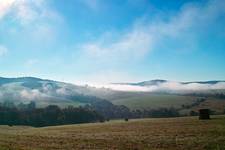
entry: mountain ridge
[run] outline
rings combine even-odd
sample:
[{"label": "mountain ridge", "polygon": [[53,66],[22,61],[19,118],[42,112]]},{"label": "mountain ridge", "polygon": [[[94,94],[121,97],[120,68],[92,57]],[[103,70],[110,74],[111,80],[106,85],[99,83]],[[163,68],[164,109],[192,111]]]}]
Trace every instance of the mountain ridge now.
[{"label": "mountain ridge", "polygon": [[[141,108],[151,108],[152,106],[157,107],[166,107],[177,106],[177,104],[184,104],[192,102],[200,97],[210,97],[218,99],[217,103],[224,103],[219,99],[224,99],[225,91],[225,82],[217,80],[207,81],[189,82],[169,83],[172,81],[162,80],[160,79],[140,82],[126,85],[128,83],[122,83],[125,85],[115,85],[114,88],[110,87],[97,88],[92,86],[83,86],[57,81],[51,80],[32,77],[6,78],[0,77],[0,104],[6,101],[11,101],[17,104],[24,103],[26,104],[32,101],[35,101],[38,107],[44,107],[50,105],[57,105],[61,107],[66,107],[71,105],[76,107],[88,105],[92,105],[100,111],[103,110],[108,111],[108,109],[112,110],[119,109],[121,105],[131,108],[135,108],[139,103]],[[220,88],[222,90],[213,90]],[[213,98],[210,102],[214,102]]]},{"label": "mountain ridge", "polygon": [[[115,83],[110,83],[117,85],[117,84],[124,85],[137,85],[141,86],[152,85],[156,85],[161,83],[170,82],[175,82],[183,84],[199,83],[200,84],[215,84],[221,82],[225,82],[225,80],[215,80],[197,81],[190,81],[186,82],[180,81],[173,81],[162,79],[152,79],[154,80],[149,80],[138,82],[124,82],[126,83],[121,82]],[[0,77],[0,86],[3,83],[18,82],[22,82],[39,81],[57,82],[59,83],[70,84],[79,86],[73,83],[65,82],[54,80],[48,79],[44,79],[36,77],[29,76],[25,77],[27,76],[23,77]],[[83,86],[87,85],[89,85],[90,84],[86,84]],[[80,85],[82,86],[84,85]]]},{"label": "mountain ridge", "polygon": [[118,85],[129,85],[144,86],[157,85],[163,83],[170,82],[174,82],[184,84],[190,84],[194,83],[203,84],[216,84],[221,82],[225,82],[225,80],[215,80],[199,81],[191,81],[187,82],[177,81],[173,81],[161,79],[153,79],[155,80],[151,80],[139,82],[133,83],[134,82],[119,83],[111,83],[116,85],[120,84]]}]

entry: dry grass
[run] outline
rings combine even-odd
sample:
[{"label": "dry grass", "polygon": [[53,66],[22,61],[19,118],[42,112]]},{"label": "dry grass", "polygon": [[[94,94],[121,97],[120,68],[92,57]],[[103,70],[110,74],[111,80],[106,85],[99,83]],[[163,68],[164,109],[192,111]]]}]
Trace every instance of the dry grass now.
[{"label": "dry grass", "polygon": [[159,149],[181,150],[189,149],[187,150],[200,149],[225,149],[225,120],[224,116],[214,116],[213,119],[206,121],[199,121],[196,117],[163,119],[149,119],[131,120],[127,122],[123,121],[113,121],[105,123],[84,124],[80,125],[73,125],[50,127],[41,128],[23,127],[16,127],[0,126],[0,149],[28,149],[32,150],[53,149],[111,149]]}]

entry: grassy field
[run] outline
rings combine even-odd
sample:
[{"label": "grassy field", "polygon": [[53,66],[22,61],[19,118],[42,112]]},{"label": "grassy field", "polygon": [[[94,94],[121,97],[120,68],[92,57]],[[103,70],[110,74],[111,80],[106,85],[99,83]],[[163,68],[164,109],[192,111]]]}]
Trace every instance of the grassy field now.
[{"label": "grassy field", "polygon": [[195,117],[160,119],[144,119],[130,120],[127,122],[121,120],[119,121],[112,121],[104,123],[98,123],[74,125],[61,126],[38,128],[15,126],[11,127],[7,126],[0,126],[0,149],[6,150],[11,149],[25,149],[29,150],[56,149],[98,149],[141,149],[139,150],[148,149],[156,149],[161,150],[165,149],[174,150],[215,149],[219,150],[225,149],[225,116],[213,116],[213,119],[205,121],[200,121]]},{"label": "grassy field", "polygon": [[124,105],[132,109],[153,108],[157,108],[164,107],[168,108],[169,107],[176,107],[174,108],[180,107],[184,104],[188,105],[196,101],[197,97],[189,96],[184,96],[165,94],[151,94],[147,93],[137,94],[133,94],[133,96],[131,92],[131,94],[123,97],[120,97],[112,101],[114,104],[119,105]]},{"label": "grassy field", "polygon": [[200,98],[200,97],[195,96],[175,95],[170,94],[166,94],[140,93],[136,92],[132,93],[133,92],[126,92],[128,93],[121,94],[117,94],[114,99],[110,99],[111,102],[116,105],[124,105],[131,109],[149,109],[168,108],[172,107],[177,108],[182,108],[181,112],[179,113],[184,114],[189,114],[190,110],[198,111],[198,109],[203,108],[208,108],[217,113],[223,113],[225,108],[225,100],[211,97],[209,97],[203,102],[196,106],[194,106],[188,109],[184,109],[183,110],[182,105],[191,105],[196,102],[196,100]]}]

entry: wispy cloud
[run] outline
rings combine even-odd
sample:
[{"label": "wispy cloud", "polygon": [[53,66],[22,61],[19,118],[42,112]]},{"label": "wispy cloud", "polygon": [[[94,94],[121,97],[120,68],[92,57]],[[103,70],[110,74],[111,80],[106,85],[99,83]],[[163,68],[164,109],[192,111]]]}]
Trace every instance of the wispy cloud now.
[{"label": "wispy cloud", "polygon": [[105,60],[115,59],[117,60],[129,58],[136,58],[144,56],[148,51],[152,50],[153,39],[151,35],[143,30],[143,28],[137,27],[136,27],[130,32],[126,33],[122,35],[117,39],[109,39],[113,41],[109,42],[106,42],[105,36],[101,37],[99,41],[87,43],[82,46],[83,51],[90,57],[96,58],[107,59]]},{"label": "wispy cloud", "polygon": [[31,90],[27,90],[25,89],[23,90],[19,93],[20,95],[23,99],[32,100],[43,98],[45,95],[46,97],[46,95],[42,93],[38,90],[37,89]]},{"label": "wispy cloud", "polygon": [[151,92],[163,92],[180,93],[184,93],[199,92],[203,92],[209,90],[216,90],[225,89],[225,82],[219,82],[215,84],[207,84],[195,83],[183,84],[179,82],[169,81],[168,82],[162,83],[156,84],[158,85],[142,86],[134,85],[118,84],[114,84],[104,85],[103,87],[112,89],[118,91],[132,91]]},{"label": "wispy cloud", "polygon": [[[197,4],[199,3],[190,3],[182,7],[180,11],[176,14],[171,15],[167,14],[160,14],[153,17],[152,16],[150,21],[147,16],[145,19],[138,19],[131,28],[123,32],[117,32],[115,36],[108,36],[108,37],[104,35],[100,36],[98,40],[85,43],[81,46],[84,52],[84,56],[92,57],[98,60],[102,60],[109,61],[115,60],[119,61],[124,60],[130,61],[130,59],[134,60],[134,59],[145,56],[145,55],[154,50],[165,48],[169,49],[178,50],[194,49],[198,46],[197,40],[203,33],[202,32],[209,29],[211,24],[216,22],[217,19],[222,16],[225,12],[225,2],[218,0],[212,0],[202,5]],[[114,33],[110,33],[114,35]]]},{"label": "wispy cloud", "polygon": [[[0,2],[0,18],[3,18],[8,15],[12,15],[14,17],[18,19],[22,22],[27,22],[29,20],[33,19],[37,15],[37,11],[34,10],[36,9],[32,9],[32,7],[36,7],[36,3],[32,3],[33,0],[30,1],[30,2],[27,0],[3,0],[1,1]],[[36,0],[38,1],[40,0]]]},{"label": "wispy cloud", "polygon": [[[47,45],[49,45],[53,42],[58,38],[59,28],[64,22],[63,17],[55,10],[50,5],[49,1],[41,0],[2,0],[0,3],[0,23],[1,31],[0,29],[1,34],[5,34],[6,41],[10,39],[18,39],[16,44],[20,43],[21,45],[26,43],[27,49],[32,44],[31,50],[35,48],[40,49]],[[29,39],[29,42],[26,40]]]},{"label": "wispy cloud", "polygon": [[0,19],[2,19],[10,10],[15,1],[16,0],[1,0],[0,3]]},{"label": "wispy cloud", "polygon": [[52,18],[56,19],[60,19],[59,15],[50,8],[49,9],[47,1],[41,0],[3,0],[1,1],[0,2],[0,19],[4,19],[5,17],[9,16],[20,23],[21,25],[25,25],[43,20],[44,19],[51,19],[48,21],[52,20]]}]

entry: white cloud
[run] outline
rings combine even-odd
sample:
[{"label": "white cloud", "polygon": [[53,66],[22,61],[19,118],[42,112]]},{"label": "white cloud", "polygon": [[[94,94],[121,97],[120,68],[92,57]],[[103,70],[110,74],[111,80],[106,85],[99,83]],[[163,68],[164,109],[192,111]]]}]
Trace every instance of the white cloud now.
[{"label": "white cloud", "polygon": [[212,0],[202,5],[197,4],[199,3],[191,3],[184,6],[176,15],[162,14],[156,16],[155,18],[152,16],[150,21],[147,16],[145,19],[137,20],[132,28],[124,32],[120,32],[116,33],[116,38],[109,37],[102,35],[98,40],[85,43],[81,47],[84,53],[84,57],[93,58],[97,60],[110,61],[121,61],[125,60],[129,62],[130,60],[134,61],[136,58],[140,58],[152,51],[165,47],[168,49],[178,50],[195,49],[197,46],[197,39],[205,30],[209,29],[211,24],[215,23],[215,21],[225,13],[225,2],[218,0]]},{"label": "white cloud", "polygon": [[[108,85],[103,85],[102,87],[111,89],[117,91],[131,91],[136,92],[134,91],[139,92],[137,91],[142,92],[150,92],[151,90],[150,91],[148,87],[139,86],[127,85],[114,84],[110,84]],[[97,86],[100,87],[102,86]]]},{"label": "white cloud", "polygon": [[56,92],[57,94],[61,94],[64,95],[68,93],[67,89],[64,87],[57,89]]},{"label": "white cloud", "polygon": [[182,84],[178,82],[165,82],[167,83],[163,83],[157,86],[155,90],[159,90],[172,91],[177,91],[181,92],[184,91],[182,92],[189,91],[197,91],[212,90],[225,89],[225,82],[221,82],[214,84],[204,84],[196,83]]},{"label": "white cloud", "polygon": [[8,13],[15,1],[16,0],[1,0],[0,3],[0,20],[2,18]]},{"label": "white cloud", "polygon": [[35,90],[25,90],[25,89],[21,91],[20,94],[21,97],[26,99],[31,100],[40,99],[40,97],[44,97],[45,95],[38,90],[34,89]]},{"label": "white cloud", "polygon": [[[61,30],[64,26],[64,20],[62,16],[51,6],[49,1],[43,0],[0,0],[0,27],[1,29],[0,34],[5,35],[5,40],[13,39],[17,39],[17,43],[19,43],[22,45],[26,45],[28,49],[36,49],[41,50],[52,44],[62,37]],[[29,42],[26,40],[29,39]]]},{"label": "white cloud", "polygon": [[53,19],[57,20],[61,20],[61,17],[54,11],[50,8],[49,9],[47,1],[43,0],[1,0],[0,3],[0,19],[5,17],[8,16],[12,17],[13,19],[17,21],[22,25],[27,25],[31,23],[36,23],[45,19],[50,19],[47,21],[51,21]]},{"label": "white cloud", "polygon": [[0,56],[1,56],[5,55],[8,51],[8,50],[5,46],[1,45],[0,46]]},{"label": "white cloud", "polygon": [[214,84],[207,84],[195,83],[183,84],[179,82],[167,81],[169,82],[161,83],[156,85],[144,86],[131,85],[121,84],[116,84],[102,85],[103,87],[118,91],[133,91],[152,92],[163,92],[180,93],[184,93],[199,92],[209,90],[214,90],[225,89],[225,82],[221,82]]},{"label": "white cloud", "polygon": [[136,28],[130,32],[123,35],[118,39],[114,41],[110,42],[110,44],[105,44],[105,40],[104,37],[95,43],[88,43],[82,46],[82,48],[86,54],[90,57],[108,59],[114,58],[118,59],[135,58],[144,56],[148,51],[152,49],[153,39],[151,35],[146,32],[141,28]]}]

